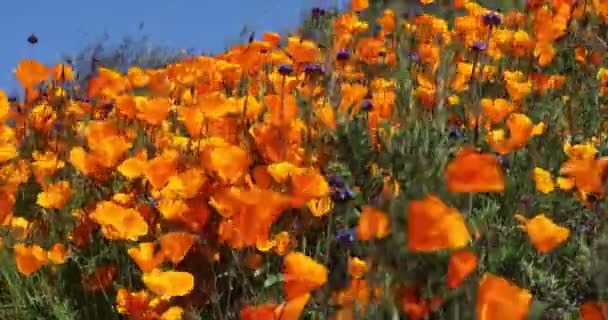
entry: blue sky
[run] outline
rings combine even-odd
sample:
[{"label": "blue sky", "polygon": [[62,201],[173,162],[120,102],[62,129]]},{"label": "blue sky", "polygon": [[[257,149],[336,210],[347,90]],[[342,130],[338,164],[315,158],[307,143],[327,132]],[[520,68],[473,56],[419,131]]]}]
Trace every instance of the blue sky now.
[{"label": "blue sky", "polygon": [[[2,42],[0,53],[0,88],[10,93],[20,89],[12,71],[21,58],[36,59],[48,65],[58,62],[64,54],[75,54],[89,43],[101,38],[104,33],[110,34],[110,40],[119,41],[126,35],[136,36],[142,34],[149,36],[152,43],[168,46],[172,48],[191,48],[216,52],[223,49],[229,40],[237,40],[244,24],[259,34],[265,31],[286,31],[298,25],[303,10],[316,6],[328,6],[342,0],[54,0],[6,0],[0,11],[0,38]],[[33,47],[25,40],[33,32],[39,39],[39,43]],[[138,31],[139,22],[144,22],[143,32]]]}]

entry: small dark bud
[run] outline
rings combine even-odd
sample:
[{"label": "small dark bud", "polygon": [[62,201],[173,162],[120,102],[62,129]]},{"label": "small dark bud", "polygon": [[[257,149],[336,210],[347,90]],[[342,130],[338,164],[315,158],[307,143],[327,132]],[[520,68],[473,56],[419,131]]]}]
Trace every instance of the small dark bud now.
[{"label": "small dark bud", "polygon": [[331,187],[336,188],[340,188],[344,187],[345,182],[343,177],[339,175],[333,174],[332,174],[328,176],[328,183]]},{"label": "small dark bud", "polygon": [[361,110],[367,112],[372,110],[373,108],[373,103],[371,101],[367,100],[365,100],[361,105]]},{"label": "small dark bud", "polygon": [[484,41],[478,40],[480,41],[476,41],[471,47],[472,50],[477,51],[484,51],[488,49],[488,45]]},{"label": "small dark bud", "polygon": [[482,16],[482,20],[485,25],[492,26],[497,26],[501,24],[502,22],[502,17],[498,14],[495,12],[492,12],[485,14]]},{"label": "small dark bud", "polygon": [[35,45],[37,42],[38,44],[38,39],[36,35],[35,34],[31,34],[27,39],[27,40],[30,44]]},{"label": "small dark bud", "polygon": [[351,55],[351,54],[350,50],[346,49],[342,49],[340,50],[339,50],[336,56],[336,59],[339,61],[345,61],[349,59]]},{"label": "small dark bud", "polygon": [[278,71],[280,75],[286,76],[292,73],[294,69],[293,65],[287,64],[282,64],[281,66],[280,64]]}]

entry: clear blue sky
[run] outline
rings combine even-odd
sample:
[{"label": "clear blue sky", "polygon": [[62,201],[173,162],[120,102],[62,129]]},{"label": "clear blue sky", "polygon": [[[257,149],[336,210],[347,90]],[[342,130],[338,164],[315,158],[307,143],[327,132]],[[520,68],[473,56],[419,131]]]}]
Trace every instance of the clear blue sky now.
[{"label": "clear blue sky", "polygon": [[[216,52],[222,50],[228,41],[238,39],[241,30],[245,24],[259,34],[265,31],[285,31],[297,26],[303,10],[316,6],[326,7],[342,0],[53,0],[5,0],[0,11],[0,40],[2,44],[0,51],[0,88],[10,94],[19,88],[12,70],[22,58],[33,58],[49,65],[56,63],[65,54],[75,54],[88,44],[100,38],[105,33],[110,34],[110,40],[119,41],[125,36],[143,34],[149,36],[152,43],[169,46],[173,48],[191,48]],[[39,39],[38,45],[32,46],[25,40],[33,32]],[[143,31],[137,33],[140,22],[144,23]]]}]

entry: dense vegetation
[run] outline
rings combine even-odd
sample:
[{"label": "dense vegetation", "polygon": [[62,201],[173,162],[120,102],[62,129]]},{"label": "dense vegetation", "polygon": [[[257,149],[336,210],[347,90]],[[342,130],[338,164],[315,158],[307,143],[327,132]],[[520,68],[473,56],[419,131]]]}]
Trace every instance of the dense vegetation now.
[{"label": "dense vegetation", "polygon": [[607,172],[608,40],[608,3],[600,0],[531,0],[496,12],[469,0],[442,2],[422,1],[418,10],[405,12],[388,1],[353,0],[352,9],[342,13],[315,7],[298,32],[285,37],[268,31],[213,57],[144,51],[131,55],[107,53],[93,47],[72,61],[49,66],[24,58],[15,71],[25,93],[22,100],[0,93],[0,294],[0,319],[445,319],[608,319],[608,232],[605,192]]}]

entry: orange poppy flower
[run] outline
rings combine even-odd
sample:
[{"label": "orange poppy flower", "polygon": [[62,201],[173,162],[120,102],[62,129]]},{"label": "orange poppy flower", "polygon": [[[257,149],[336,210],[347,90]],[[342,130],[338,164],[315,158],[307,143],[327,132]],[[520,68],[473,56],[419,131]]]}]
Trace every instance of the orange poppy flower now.
[{"label": "orange poppy flower", "polygon": [[352,279],[360,279],[364,277],[368,270],[368,264],[364,261],[360,259],[357,257],[349,257],[348,264],[348,271]]},{"label": "orange poppy flower", "polygon": [[182,319],[184,312],[183,308],[182,308],[178,306],[172,306],[161,314],[160,319],[161,320],[182,320]]},{"label": "orange poppy flower", "polygon": [[91,219],[102,226],[102,231],[105,237],[109,239],[126,239],[135,241],[140,237],[148,233],[148,225],[138,211],[134,209],[122,207],[110,201],[103,201],[98,203],[96,208],[91,214]]},{"label": "orange poppy flower", "polygon": [[68,181],[60,181],[49,185],[46,187],[44,192],[39,193],[37,196],[37,204],[44,208],[49,208],[62,209],[72,195],[72,191],[70,185]]},{"label": "orange poppy flower", "polygon": [[137,67],[131,67],[128,69],[127,76],[129,81],[132,87],[136,88],[143,87],[147,85],[149,80],[149,77],[141,68]]},{"label": "orange poppy flower", "polygon": [[312,41],[303,39],[296,37],[288,37],[287,50],[297,65],[314,62],[318,55],[320,51],[316,43]]},{"label": "orange poppy flower", "polygon": [[221,145],[219,145],[204,147],[201,153],[201,160],[206,169],[214,173],[223,181],[229,183],[233,183],[243,178],[247,171],[251,160],[246,150],[238,146],[230,145],[222,141]]},{"label": "orange poppy flower", "polygon": [[583,320],[606,320],[608,313],[608,302],[602,302],[604,303],[596,302],[587,302],[582,304],[580,308],[580,315]]},{"label": "orange poppy flower", "polygon": [[278,45],[281,39],[281,35],[275,32],[264,32],[262,36],[264,41],[265,41],[272,46],[274,46]]},{"label": "orange poppy flower", "polygon": [[55,264],[63,264],[66,262],[67,258],[67,254],[69,254],[69,252],[62,243],[57,243],[53,245],[53,246],[48,252],[48,256],[49,260],[53,262]]},{"label": "orange poppy flower", "polygon": [[92,175],[96,170],[98,166],[95,158],[85,151],[85,149],[81,147],[75,147],[70,150],[69,158],[69,162],[79,171],[86,175]]},{"label": "orange poppy flower", "polygon": [[278,306],[275,310],[275,319],[280,320],[298,320],[301,316],[306,305],[309,301],[311,297],[309,293],[305,293],[294,298],[290,299]]},{"label": "orange poppy flower", "polygon": [[236,248],[248,247],[267,243],[271,225],[290,204],[289,199],[282,194],[274,191],[261,189],[243,190],[236,188],[227,188],[214,193],[209,202],[225,219],[220,225],[220,239],[229,243],[231,247]]},{"label": "orange poppy flower", "polygon": [[462,251],[452,252],[448,264],[447,283],[447,287],[451,289],[459,287],[466,277],[470,274],[476,269],[478,260],[476,255],[472,252],[467,250]]},{"label": "orange poppy flower", "polygon": [[163,235],[160,239],[160,243],[162,252],[164,256],[170,259],[173,264],[179,263],[185,256],[192,246],[194,242],[194,236],[188,233],[182,232],[173,232]]},{"label": "orange poppy flower", "polygon": [[179,199],[163,198],[158,203],[158,209],[164,219],[171,221],[179,220],[190,208],[187,204],[183,199]]},{"label": "orange poppy flower", "polygon": [[268,189],[272,183],[273,178],[272,176],[268,171],[266,166],[256,166],[253,170],[252,174],[253,178],[254,181],[257,187],[264,189]]},{"label": "orange poppy flower", "polygon": [[171,176],[175,173],[177,166],[177,160],[178,156],[177,152],[171,152],[169,151],[154,158],[148,161],[143,171],[146,178],[152,185],[154,189],[159,189],[165,186],[169,180]]},{"label": "orange poppy flower", "polygon": [[326,267],[318,263],[311,258],[299,252],[291,252],[284,259],[283,271],[285,279],[285,291],[288,301],[307,294],[313,290],[318,289],[327,282],[328,276],[328,271]]},{"label": "orange poppy flower", "polygon": [[344,320],[355,319],[354,314],[356,310],[355,307],[358,306],[360,312],[364,313],[366,311],[370,298],[370,289],[368,281],[364,279],[351,279],[349,287],[336,293],[334,296],[335,304],[339,305],[340,307],[335,316],[334,320]]},{"label": "orange poppy flower", "polygon": [[504,176],[497,160],[493,155],[480,153],[470,148],[463,148],[456,154],[456,158],[449,163],[446,168],[446,175],[448,187],[448,191],[453,192],[502,192],[504,189]]},{"label": "orange poppy flower", "polygon": [[429,314],[433,310],[440,306],[443,302],[439,296],[434,296],[430,298],[421,298],[418,292],[418,288],[414,286],[408,286],[399,289],[399,299],[401,310],[407,314],[408,319],[419,320],[425,319]]},{"label": "orange poppy flower", "polygon": [[166,186],[161,191],[161,195],[164,197],[173,198],[180,197],[184,199],[190,199],[195,197],[206,182],[207,180],[202,169],[196,168],[190,168],[176,175],[171,176]]},{"label": "orange poppy flower", "polygon": [[369,206],[365,206],[362,210],[361,214],[359,218],[359,222],[356,229],[357,239],[362,240],[382,239],[387,236],[390,232],[389,219],[385,213],[375,208]]},{"label": "orange poppy flower", "polygon": [[487,273],[481,278],[477,299],[476,310],[477,316],[479,320],[510,319],[524,319],[529,312],[532,296],[528,290],[520,288],[510,283],[506,280],[500,277]]},{"label": "orange poppy flower", "polygon": [[16,244],[14,247],[15,260],[16,262],[18,271],[23,275],[28,276],[33,273],[37,271],[50,261],[49,260],[47,252],[44,249],[37,245],[32,245],[30,246],[22,244]]},{"label": "orange poppy flower", "polygon": [[300,207],[313,199],[322,197],[329,193],[329,186],[325,178],[319,173],[314,171],[310,171],[305,173],[292,175],[291,180],[293,199],[293,203],[295,207]]},{"label": "orange poppy flower", "polygon": [[142,272],[147,273],[158,267],[164,261],[164,256],[162,252],[155,252],[155,244],[152,242],[141,242],[138,247],[128,249],[128,253],[130,257],[134,260]]},{"label": "orange poppy flower", "polygon": [[122,162],[117,168],[118,172],[127,178],[132,179],[137,178],[143,175],[144,170],[146,163],[147,157],[144,152],[142,155],[134,157],[129,158]]},{"label": "orange poppy flower", "polygon": [[124,93],[129,87],[129,81],[119,73],[110,69],[102,67],[99,67],[97,71],[97,76],[88,80],[87,92],[90,99],[97,97],[105,99],[111,99]]},{"label": "orange poppy flower", "polygon": [[407,243],[409,251],[422,252],[430,252],[448,248],[455,249],[465,247],[472,240],[463,218],[457,210],[449,207],[443,203],[440,199],[433,195],[428,195],[424,200],[410,200],[408,207],[408,212]]},{"label": "orange poppy flower", "polygon": [[50,73],[49,68],[42,64],[34,60],[21,60],[15,72],[17,78],[25,89],[31,90],[32,89],[41,82],[48,80]]},{"label": "orange poppy flower", "polygon": [[73,69],[71,65],[63,63],[58,63],[53,67],[52,71],[53,79],[60,82],[66,81],[73,80],[74,76]]},{"label": "orange poppy flower", "polygon": [[167,98],[159,97],[149,99],[144,103],[138,107],[140,108],[137,117],[152,125],[159,125],[166,117],[170,110],[172,106],[170,102]]},{"label": "orange poppy flower", "polygon": [[270,305],[254,306],[249,305],[242,308],[240,312],[240,320],[276,320],[275,313],[276,305],[272,304],[268,304]]},{"label": "orange poppy flower", "polygon": [[608,157],[604,157],[599,159],[584,159],[580,160],[576,159],[570,159],[563,163],[560,170],[560,174],[561,174],[574,179],[575,186],[582,192],[595,194],[601,197],[604,193],[604,183],[603,178],[607,172],[608,164]]},{"label": "orange poppy flower", "polygon": [[168,297],[183,296],[189,294],[192,290],[194,286],[194,279],[193,275],[187,272],[171,271],[162,271],[155,269],[149,273],[145,273],[142,278],[142,280],[148,289],[158,295],[164,297]]},{"label": "orange poppy flower", "polygon": [[[116,308],[119,313],[128,315],[130,319],[160,319],[164,311],[169,310],[168,305],[168,300],[164,299],[152,298],[146,291],[142,290],[138,292],[130,292],[124,288],[120,288],[116,296]],[[174,320],[172,319],[161,319],[164,320]]]},{"label": "orange poppy flower", "polygon": [[515,105],[504,99],[496,99],[494,100],[485,98],[481,100],[481,105],[483,112],[484,116],[488,118],[492,123],[497,123],[501,121],[510,113],[515,109]]},{"label": "orange poppy flower", "polygon": [[369,6],[369,1],[367,0],[353,0],[351,4],[352,10],[357,11],[361,11],[367,9]]},{"label": "orange poppy flower", "polygon": [[299,110],[298,108],[296,99],[294,95],[289,94],[282,97],[277,94],[272,95],[266,95],[264,98],[264,104],[268,106],[271,116],[271,123],[278,127],[289,123],[295,119],[298,115]]},{"label": "orange poppy flower", "polygon": [[569,228],[562,227],[555,224],[548,218],[544,214],[540,214],[531,219],[528,219],[517,213],[514,217],[524,225],[520,226],[526,231],[531,241],[538,251],[540,253],[544,253],[549,252],[568,239],[570,232]]}]

